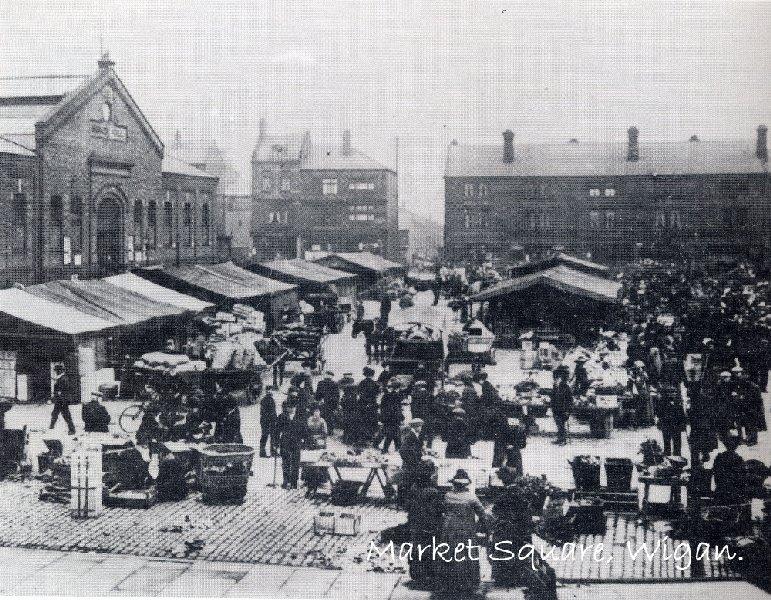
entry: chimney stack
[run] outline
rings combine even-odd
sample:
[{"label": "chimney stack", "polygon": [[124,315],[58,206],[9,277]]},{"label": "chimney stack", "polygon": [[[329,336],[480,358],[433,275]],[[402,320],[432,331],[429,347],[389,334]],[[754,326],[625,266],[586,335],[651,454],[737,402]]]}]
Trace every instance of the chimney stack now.
[{"label": "chimney stack", "polygon": [[264,117],[259,119],[259,139],[263,139],[265,137],[267,130],[267,123],[265,118]]},{"label": "chimney stack", "polygon": [[342,138],[342,147],[341,151],[342,155],[347,156],[351,155],[351,135],[350,130],[347,129],[343,131]]},{"label": "chimney stack", "polygon": [[757,129],[757,138],[756,157],[764,163],[768,162],[767,132],[767,127],[764,125],[760,125]]},{"label": "chimney stack", "polygon": [[633,126],[628,129],[628,145],[627,160],[633,162],[639,160],[639,149],[638,138],[639,132],[636,127]]},{"label": "chimney stack", "polygon": [[503,163],[513,163],[514,159],[514,147],[513,143],[514,135],[512,131],[507,129],[507,130],[503,132],[504,145],[503,152]]}]

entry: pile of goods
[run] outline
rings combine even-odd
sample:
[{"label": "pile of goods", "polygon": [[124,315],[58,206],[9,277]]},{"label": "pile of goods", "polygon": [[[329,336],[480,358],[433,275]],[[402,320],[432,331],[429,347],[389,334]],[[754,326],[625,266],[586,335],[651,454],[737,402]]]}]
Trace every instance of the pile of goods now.
[{"label": "pile of goods", "polygon": [[222,340],[217,339],[213,336],[207,347],[206,354],[210,368],[216,370],[248,370],[253,368],[265,366],[265,362],[255,349],[254,340],[237,336]]},{"label": "pile of goods", "polygon": [[211,328],[213,332],[228,337],[245,331],[249,331],[261,333],[265,331],[265,325],[264,314],[250,306],[242,304],[234,304],[231,311],[219,311],[213,316],[205,316],[200,319],[201,322]]},{"label": "pile of goods", "polygon": [[297,323],[293,323],[280,330],[273,333],[273,339],[286,348],[299,349],[312,349],[317,347],[321,340],[323,335],[323,330],[320,328]]},{"label": "pile of goods", "polygon": [[392,300],[398,300],[401,308],[406,308],[414,305],[413,297],[418,291],[413,287],[407,287],[403,279],[399,278],[382,278],[375,283],[370,290],[370,299],[378,301],[386,297]]},{"label": "pile of goods", "polygon": [[134,368],[172,375],[177,375],[182,373],[199,372],[206,369],[206,363],[202,360],[191,360],[186,354],[175,354],[163,352],[152,352],[142,355],[138,360],[134,362]]},{"label": "pile of goods", "polygon": [[375,465],[385,465],[389,464],[388,458],[381,455],[383,454],[370,449],[358,454],[351,450],[344,455],[340,455],[332,451],[326,450],[321,453],[318,458],[318,462],[330,463],[342,468],[349,467],[351,468]]}]

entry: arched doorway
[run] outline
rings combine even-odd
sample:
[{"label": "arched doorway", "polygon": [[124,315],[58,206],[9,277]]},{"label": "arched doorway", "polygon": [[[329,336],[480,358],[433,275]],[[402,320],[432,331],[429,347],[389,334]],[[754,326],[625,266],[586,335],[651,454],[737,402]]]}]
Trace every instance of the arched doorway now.
[{"label": "arched doorway", "polygon": [[122,244],[122,207],[120,201],[112,196],[104,196],[97,205],[96,228],[96,247],[99,270],[102,275],[116,274],[122,270],[124,254]]}]

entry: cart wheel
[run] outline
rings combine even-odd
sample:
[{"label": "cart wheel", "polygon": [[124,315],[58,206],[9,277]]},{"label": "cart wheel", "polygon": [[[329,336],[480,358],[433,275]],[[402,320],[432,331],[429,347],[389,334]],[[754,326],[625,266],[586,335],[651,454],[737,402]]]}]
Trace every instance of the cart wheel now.
[{"label": "cart wheel", "polygon": [[139,429],[144,415],[144,411],[141,405],[132,405],[123,410],[118,420],[119,425],[124,432],[130,435],[135,434]]}]

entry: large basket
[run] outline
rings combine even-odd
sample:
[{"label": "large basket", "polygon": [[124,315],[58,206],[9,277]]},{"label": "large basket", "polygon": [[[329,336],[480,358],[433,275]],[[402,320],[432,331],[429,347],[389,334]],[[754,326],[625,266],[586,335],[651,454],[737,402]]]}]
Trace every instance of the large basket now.
[{"label": "large basket", "polygon": [[246,494],[247,485],[253,460],[254,451],[252,447],[240,444],[216,444],[205,447],[201,451],[199,478],[203,501],[208,503],[227,502],[241,502]]}]

